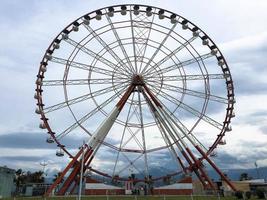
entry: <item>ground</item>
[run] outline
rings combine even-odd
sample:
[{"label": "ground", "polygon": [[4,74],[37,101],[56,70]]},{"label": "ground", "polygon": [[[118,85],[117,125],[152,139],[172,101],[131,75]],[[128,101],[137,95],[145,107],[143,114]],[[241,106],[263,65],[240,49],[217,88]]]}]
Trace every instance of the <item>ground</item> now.
[{"label": "ground", "polygon": [[[114,196],[87,196],[80,199],[85,200],[204,200],[208,199],[215,200],[219,199],[222,200],[233,200],[237,198],[235,197],[224,197],[206,196],[160,196],[149,196],[145,197],[139,196]],[[45,198],[41,197],[21,197],[19,198],[12,198],[2,199],[5,200],[45,200]],[[54,197],[46,198],[46,200],[75,200],[77,199],[76,195],[75,197]],[[251,200],[256,199],[258,198],[251,198]]]}]

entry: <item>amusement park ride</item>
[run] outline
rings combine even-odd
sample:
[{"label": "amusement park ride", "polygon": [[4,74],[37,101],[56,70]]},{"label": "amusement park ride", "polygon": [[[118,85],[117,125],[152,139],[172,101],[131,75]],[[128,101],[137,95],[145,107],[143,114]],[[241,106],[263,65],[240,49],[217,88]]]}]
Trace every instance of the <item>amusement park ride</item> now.
[{"label": "amusement park ride", "polygon": [[[224,139],[225,133],[231,131],[230,121],[234,116],[233,107],[235,102],[233,83],[229,68],[220,50],[204,31],[188,20],[172,12],[160,8],[143,5],[133,5],[129,4],[106,7],[89,13],[79,18],[70,24],[56,36],[46,51],[41,63],[37,77],[35,98],[37,102],[36,113],[41,116],[40,128],[48,131],[47,143],[57,143],[58,149],[55,155],[62,157],[65,153],[70,159],[68,165],[47,192],[47,196],[62,182],[57,194],[62,196],[68,191],[74,191],[79,183],[80,172],[84,173],[88,170],[99,175],[122,181],[128,181],[127,170],[132,169],[141,175],[144,181],[150,175],[149,170],[157,164],[167,168],[161,156],[169,156],[169,161],[177,168],[170,173],[150,178],[154,181],[160,180],[167,176],[176,176],[182,173],[187,174],[194,173],[202,184],[204,189],[210,190],[215,189],[212,181],[205,170],[208,165],[235,191],[234,186],[211,159],[215,154],[217,146],[226,144]],[[106,154],[110,155],[109,160],[100,158]],[[104,166],[107,161],[109,166]]]}]

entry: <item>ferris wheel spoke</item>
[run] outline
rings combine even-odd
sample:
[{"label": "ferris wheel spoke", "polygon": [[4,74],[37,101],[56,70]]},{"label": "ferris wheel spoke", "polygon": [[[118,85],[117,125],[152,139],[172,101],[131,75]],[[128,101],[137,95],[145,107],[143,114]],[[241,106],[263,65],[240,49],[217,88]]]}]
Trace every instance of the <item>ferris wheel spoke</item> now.
[{"label": "ferris wheel spoke", "polygon": [[155,15],[152,16],[152,20],[149,20],[149,16],[148,18],[145,13],[140,13],[140,14],[136,16],[136,18],[132,20],[132,27],[135,43],[134,43],[136,50],[136,63],[137,61],[141,62],[140,67],[139,65],[138,74],[139,72],[140,74],[143,63],[143,60],[145,55],[148,44],[148,43],[152,29],[153,28],[151,28],[154,21]]},{"label": "ferris wheel spoke", "polygon": [[[129,162],[129,164],[128,164],[124,167],[117,173],[118,175],[122,173],[124,171],[131,166],[133,165],[131,164],[135,162],[143,156],[142,154],[140,155],[134,159],[134,160]],[[123,154],[124,156],[126,155],[124,154]]]},{"label": "ferris wheel spoke", "polygon": [[144,156],[145,166],[145,173],[147,177],[149,173],[147,158],[146,146],[145,135],[144,125],[143,121],[142,106],[140,94],[139,90],[138,92],[138,100],[139,104],[137,105],[139,105],[140,121],[141,130],[143,143]]},{"label": "ferris wheel spoke", "polygon": [[192,42],[198,37],[191,37],[191,38],[182,44],[177,48],[174,50],[169,54],[162,59],[153,66],[151,67],[153,68],[157,66],[159,66],[166,62],[166,61],[170,59],[180,51]]},{"label": "ferris wheel spoke", "polygon": [[[42,86],[54,86],[71,85],[81,85],[98,84],[110,84],[115,83],[113,84],[124,83],[128,82],[126,81],[127,79],[122,77],[122,78],[113,79],[113,80],[109,78],[91,79],[81,79],[57,80],[45,80],[42,82]],[[124,79],[124,82],[121,81]]]},{"label": "ferris wheel spoke", "polygon": [[[158,72],[163,74],[171,71],[176,70],[180,68],[194,63],[199,62],[203,60],[207,59],[213,56],[215,56],[211,53],[206,53],[208,54],[204,54],[198,57],[194,58],[184,61],[180,62],[179,64],[175,64],[161,69],[158,69]],[[151,72],[153,68],[150,68],[150,69],[145,72],[147,73],[144,73],[144,76],[147,76],[149,74],[151,76],[156,75],[155,72],[149,73]]]},{"label": "ferris wheel spoke", "polygon": [[[139,167],[136,167],[134,163],[138,160],[143,156],[142,154],[133,160],[131,160],[127,157],[129,156],[124,155],[126,154],[122,152],[122,155],[126,158],[129,163],[129,164],[126,169],[131,166],[133,166],[138,172],[140,174],[144,175],[143,171],[141,171],[137,168]],[[124,168],[123,172],[125,170]],[[121,170],[120,173],[122,172]]]},{"label": "ferris wheel spoke", "polygon": [[[192,80],[199,80],[210,79],[208,80],[215,79],[224,79],[228,76],[224,74],[194,74],[192,75],[179,75],[171,76],[173,75],[167,76],[162,76],[162,80],[163,78],[164,82],[171,81],[182,81],[187,80],[185,81]],[[151,76],[146,76],[145,78],[150,81],[154,81],[155,77]]]},{"label": "ferris wheel spoke", "polygon": [[[103,47],[117,62],[118,63],[117,66],[120,65],[122,68],[123,69],[122,63],[123,63],[121,59],[122,58],[119,58],[117,54],[113,51],[105,41],[92,29],[90,25],[83,24],[85,28],[89,31],[89,33],[93,35],[94,37]],[[123,67],[125,67],[129,70],[131,71],[133,69],[129,68],[131,67],[126,65]]]},{"label": "ferris wheel spoke", "polygon": [[[119,158],[120,152],[122,148],[122,143],[124,139],[126,131],[126,128],[128,124],[130,116],[130,114],[132,107],[133,104],[131,103],[128,110],[126,119],[124,129],[123,127],[123,132],[121,138],[119,147],[119,151],[117,151],[117,154],[115,162],[113,169],[113,178],[115,175],[116,169],[118,160]],[[134,92],[131,99],[131,101],[132,103],[135,95],[135,94]]]},{"label": "ferris wheel spoke", "polygon": [[158,101],[160,101],[163,108],[164,108],[164,112],[168,114],[167,115],[171,118],[169,119],[172,119],[176,125],[183,134],[182,139],[187,136],[190,135],[192,136],[194,141],[200,145],[204,150],[205,148],[205,151],[209,151],[208,150],[193,133],[192,130],[190,132],[189,130],[179,119],[178,117],[173,114],[175,113],[173,113],[158,99]]},{"label": "ferris wheel spoke", "polygon": [[156,85],[158,84],[161,88],[167,90],[167,91],[178,92],[183,94],[192,96],[197,97],[204,99],[206,99],[217,102],[225,104],[228,104],[228,100],[229,99],[225,98],[207,93],[205,93],[193,90],[187,89],[180,87],[168,84],[162,84],[162,85],[158,83],[154,83],[155,84],[147,84],[150,85],[152,88],[153,86],[156,90]]},{"label": "ferris wheel spoke", "polygon": [[[181,108],[189,113],[190,113],[195,116],[200,118],[204,121],[208,123],[216,128],[222,131],[223,125],[211,118],[188,105],[182,102],[170,95],[165,92],[161,91],[158,95],[173,103],[177,105],[178,104]],[[153,87],[152,91],[156,92],[156,91]]]},{"label": "ferris wheel spoke", "polygon": [[133,23],[132,12],[133,12],[132,7],[130,7],[131,11],[130,9],[130,16],[131,26],[132,42],[134,56],[135,72],[136,74],[138,70],[137,67],[137,60],[136,49],[136,45],[135,47],[136,43],[134,33],[134,29],[133,25],[134,27]]},{"label": "ferris wheel spoke", "polygon": [[[161,106],[158,101],[157,99],[151,91],[145,86],[145,89],[148,94],[152,100],[154,102],[152,103],[149,98],[144,91],[143,94],[146,100],[155,119],[158,123],[160,127],[159,128],[164,132],[166,136],[171,138],[173,140],[173,144],[175,144],[178,148],[180,152],[184,155],[183,150],[184,152],[183,146],[186,146],[185,142],[181,139],[177,133],[173,132],[173,126],[170,126],[169,121],[161,112]],[[184,165],[182,161],[178,155],[176,160],[179,162],[179,163],[185,173],[186,173],[186,170]],[[178,141],[176,138],[175,133],[178,137]],[[176,156],[176,150],[174,153],[175,153]]]},{"label": "ferris wheel spoke", "polygon": [[105,15],[109,23],[109,25],[110,25],[114,35],[115,36],[120,47],[122,52],[123,52],[124,56],[126,59],[132,73],[134,73],[134,68],[125,49],[123,44],[122,43],[122,42],[115,27],[114,26],[114,25],[110,17],[107,14]]},{"label": "ferris wheel spoke", "polygon": [[[56,63],[61,64],[66,66],[70,66],[76,68],[88,71],[91,71],[99,74],[103,74],[109,76],[117,76],[115,75],[117,74],[112,71],[105,69],[94,66],[93,66],[86,64],[78,62],[66,60],[67,59],[60,58],[53,56],[52,56],[50,61]],[[125,76],[127,77],[126,74]]]},{"label": "ferris wheel spoke", "polygon": [[[122,71],[124,70],[120,68],[119,69],[117,65],[106,59],[102,56],[101,56],[97,53],[89,49],[75,41],[69,38],[65,40],[63,41],[65,41],[76,48],[78,48],[83,52],[88,55],[89,55],[93,58],[100,61],[102,63],[114,70],[120,71],[120,72],[124,74],[126,72]],[[93,68],[92,65],[91,68]]]},{"label": "ferris wheel spoke", "polygon": [[[92,110],[81,118],[74,123],[62,132],[57,136],[55,137],[59,140],[66,136],[68,134],[79,126],[83,125],[81,124],[83,123],[94,115],[110,103],[117,98],[117,94],[114,94],[114,95],[110,97],[102,103],[97,107]],[[125,89],[127,86],[123,87],[119,92],[119,94],[123,94],[122,93]],[[89,135],[91,135],[90,133]]]},{"label": "ferris wheel spoke", "polygon": [[135,141],[142,151],[144,151],[142,144],[136,136],[136,134],[142,129],[139,129],[134,132],[132,131],[130,127],[127,127],[127,129],[131,135],[131,136],[123,145],[124,148],[126,144],[129,143],[130,140],[132,139],[136,140]]},{"label": "ferris wheel spoke", "polygon": [[[113,87],[115,86],[112,86],[99,90],[74,98],[60,103],[47,107],[43,110],[45,114],[56,110],[64,108],[71,105],[79,103],[100,95],[106,94],[113,91]],[[115,85],[118,86],[120,88],[124,87],[123,85],[119,84]]]},{"label": "ferris wheel spoke", "polygon": [[148,62],[143,69],[142,68],[141,74],[147,74],[145,73],[147,69],[152,61],[156,56],[164,44],[167,40],[170,35],[173,31],[177,24],[178,23],[175,23],[166,35],[164,39],[163,39],[158,47],[152,56],[149,60]]},{"label": "ferris wheel spoke", "polygon": [[133,139],[134,139],[136,143],[140,148],[142,150],[143,150],[142,147],[141,142],[137,139],[136,134],[137,134],[139,133],[141,129],[137,129],[134,133],[131,129],[130,130],[128,126],[127,129],[130,133],[131,136],[127,139],[129,140],[127,140],[122,144],[122,148],[123,148]]},{"label": "ferris wheel spoke", "polygon": [[[167,135],[167,134],[162,126],[162,125],[155,114],[155,111],[152,110],[151,106],[149,106],[149,109],[155,122],[162,137],[170,154],[173,158],[173,159],[177,161],[178,164],[180,164],[178,159],[178,155],[173,146],[173,144]],[[152,103],[147,102],[148,106],[149,105]],[[145,98],[147,100],[145,101],[149,101],[149,99]],[[143,94],[144,96],[144,93]]]},{"label": "ferris wheel spoke", "polygon": [[[168,136],[168,135],[164,128],[159,119],[157,119],[157,125],[159,129],[163,139],[167,145],[168,147],[169,152],[171,156],[177,163],[182,169],[185,174],[186,172],[185,167],[183,162],[179,155],[178,154],[175,150],[173,146],[174,144],[177,145],[180,150],[181,150],[181,146],[180,148],[179,145],[180,140],[178,139],[179,140],[175,140],[173,141],[175,142],[171,143],[170,136]],[[171,137],[173,140],[174,138]],[[155,117],[157,117],[156,115]]]}]

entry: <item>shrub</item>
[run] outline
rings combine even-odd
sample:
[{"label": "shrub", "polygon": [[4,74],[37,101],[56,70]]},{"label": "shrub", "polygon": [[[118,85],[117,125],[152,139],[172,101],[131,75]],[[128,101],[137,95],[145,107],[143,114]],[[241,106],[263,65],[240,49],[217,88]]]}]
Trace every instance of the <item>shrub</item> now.
[{"label": "shrub", "polygon": [[237,199],[243,199],[243,192],[241,191],[236,191],[235,195]]},{"label": "shrub", "polygon": [[248,191],[245,193],[246,198],[249,199],[250,199],[252,194],[250,193],[252,192]]},{"label": "shrub", "polygon": [[256,192],[257,197],[260,199],[264,199],[265,198],[264,194],[264,190],[262,189],[257,189]]}]

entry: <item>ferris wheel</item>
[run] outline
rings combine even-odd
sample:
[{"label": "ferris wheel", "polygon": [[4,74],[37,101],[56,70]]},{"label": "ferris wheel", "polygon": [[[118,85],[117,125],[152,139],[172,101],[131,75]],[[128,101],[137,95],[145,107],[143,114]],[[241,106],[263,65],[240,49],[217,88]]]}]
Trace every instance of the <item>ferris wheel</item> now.
[{"label": "ferris wheel", "polygon": [[[138,175],[138,180],[144,180],[151,176],[154,181],[162,179],[167,176],[177,176],[182,173],[187,174],[193,172],[199,179],[205,188],[214,189],[213,185],[205,170],[205,166],[210,165],[235,191],[234,187],[210,158],[216,155],[216,147],[226,144],[224,137],[227,132],[231,131],[230,121],[235,115],[233,109],[235,101],[233,83],[229,68],[222,53],[208,35],[197,26],[182,16],[166,10],[152,6],[127,4],[107,7],[86,14],[71,23],[58,34],[49,46],[41,62],[37,77],[35,98],[37,102],[36,113],[41,115],[40,129],[46,129],[48,134],[47,143],[56,143],[58,148],[56,155],[60,157],[67,155],[71,160],[63,172],[72,171],[58,194],[64,194],[70,185],[76,179],[81,167],[93,173],[119,180],[127,180],[130,172]],[[154,169],[160,172],[156,175],[152,175]],[[80,162],[82,153],[84,161]]]}]

